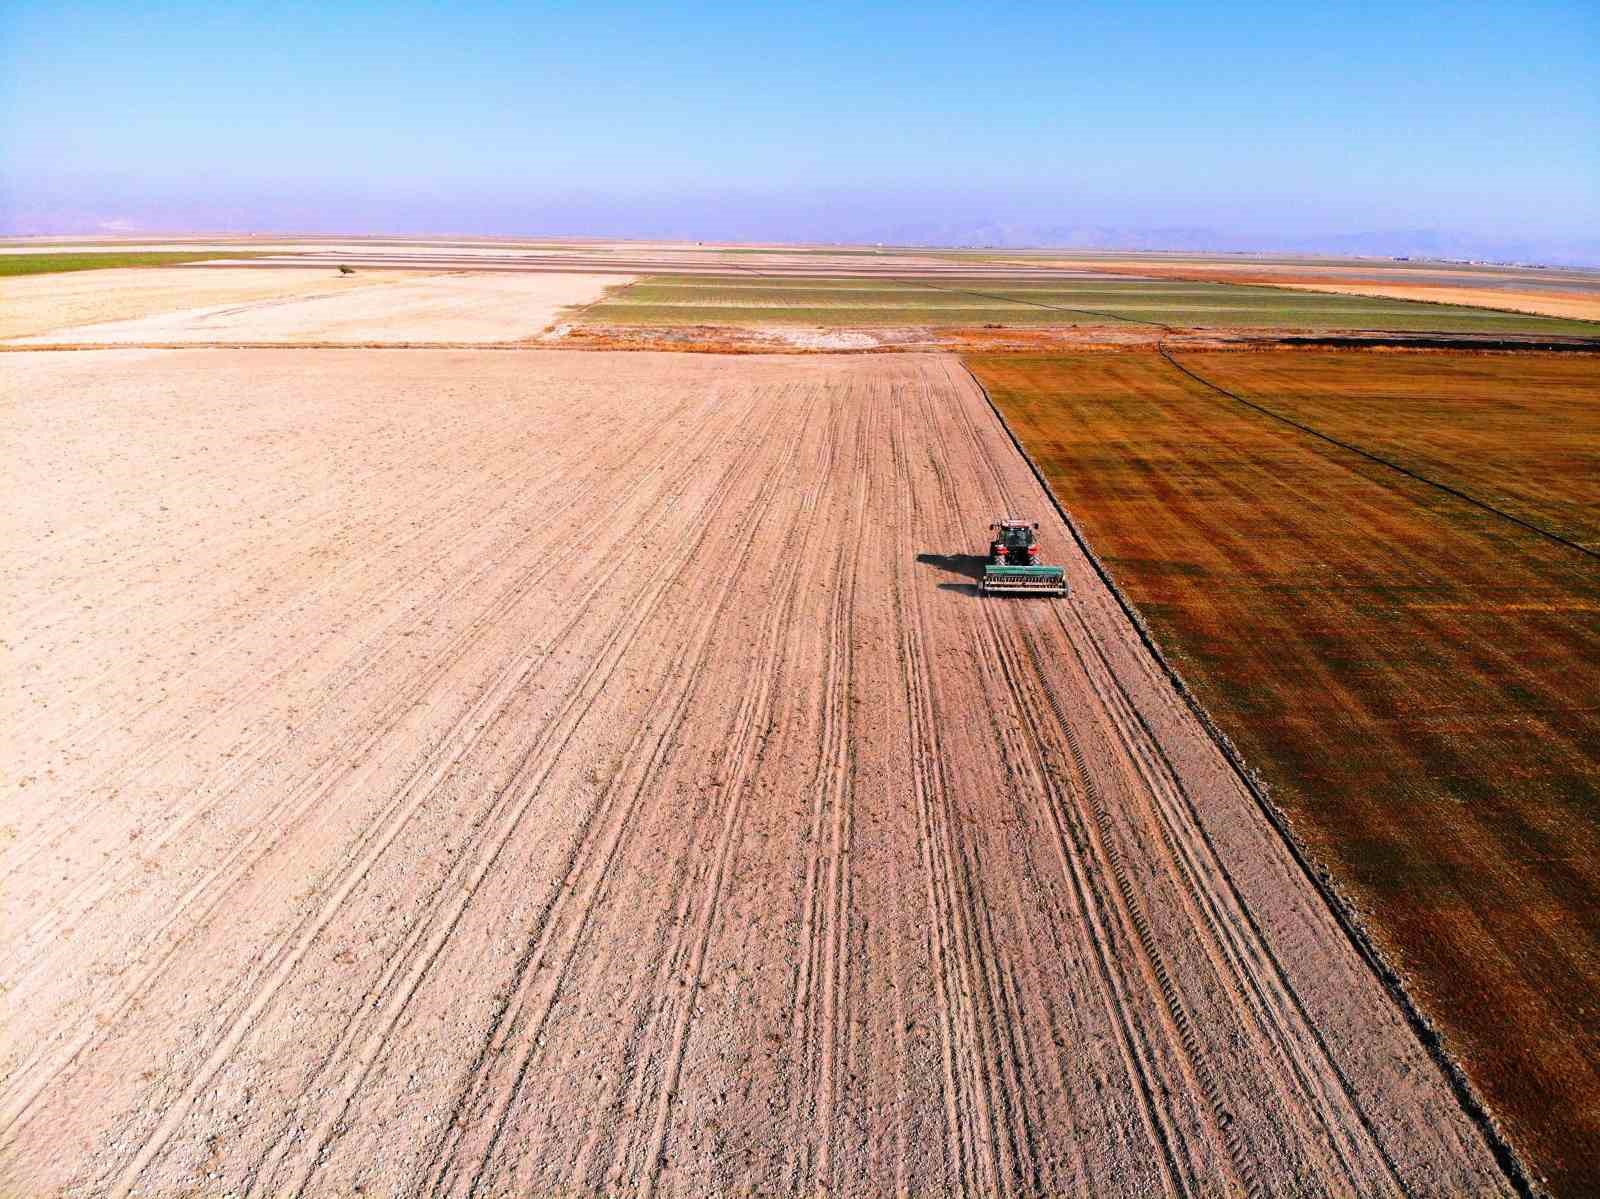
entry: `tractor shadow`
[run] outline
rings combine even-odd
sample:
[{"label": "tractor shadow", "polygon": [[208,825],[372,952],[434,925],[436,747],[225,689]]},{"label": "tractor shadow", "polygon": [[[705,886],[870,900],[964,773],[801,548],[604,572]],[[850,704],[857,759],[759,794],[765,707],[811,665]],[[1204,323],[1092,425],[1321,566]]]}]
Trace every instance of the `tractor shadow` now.
[{"label": "tractor shadow", "polygon": [[981,578],[987,558],[983,555],[963,554],[950,555],[929,553],[921,553],[915,557],[919,564],[931,566],[970,581],[966,582],[945,582],[938,584],[939,589],[972,594],[977,593],[976,581]]}]

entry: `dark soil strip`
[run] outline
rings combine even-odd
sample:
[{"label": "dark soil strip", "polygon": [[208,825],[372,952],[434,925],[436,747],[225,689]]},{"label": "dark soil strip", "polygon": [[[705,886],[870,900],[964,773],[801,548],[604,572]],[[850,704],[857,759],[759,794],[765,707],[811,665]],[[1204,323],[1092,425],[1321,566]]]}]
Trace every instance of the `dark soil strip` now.
[{"label": "dark soil strip", "polygon": [[1475,335],[1457,336],[1418,333],[1389,335],[1294,336],[1288,335],[1264,340],[1263,344],[1294,348],[1361,349],[1428,349],[1470,351],[1523,351],[1600,353],[1600,339],[1574,338],[1536,338],[1529,336],[1506,336],[1500,337]]},{"label": "dark soil strip", "polygon": [[1176,360],[1163,345],[1157,347],[1161,356],[1178,371],[1211,390],[1268,417],[1392,470],[1406,477],[1434,488],[1558,544],[1600,561],[1600,552],[1551,531],[1449,485],[1430,478],[1400,464],[1283,415],[1211,382]]},{"label": "dark soil strip", "polygon": [[1140,640],[1203,727],[1284,844],[1292,859],[1308,878],[1358,954],[1367,963],[1401,1011],[1413,1033],[1446,1078],[1459,1104],[1477,1127],[1513,1189],[1526,1199],[1542,1195],[1522,1162],[1474,1090],[1462,1069],[1446,1049],[1439,1033],[1413,999],[1400,975],[1382,954],[1330,876],[1311,861],[1281,812],[1225,732],[1218,726],[1161,649],[1141,614],[1114,580],[1067,509],[1062,505],[1039,466],[1028,452],[981,381],[963,361],[962,366],[983,395],[1017,453],[1021,455],[1079,547],[1134,628]]}]

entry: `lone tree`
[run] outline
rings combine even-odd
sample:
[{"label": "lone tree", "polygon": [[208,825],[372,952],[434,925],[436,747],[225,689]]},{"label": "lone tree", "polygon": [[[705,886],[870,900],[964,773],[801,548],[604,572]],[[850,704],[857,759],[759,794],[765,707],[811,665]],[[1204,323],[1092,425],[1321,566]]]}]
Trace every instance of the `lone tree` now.
[{"label": "lone tree", "polygon": [[338,269],[341,275],[352,275],[355,273],[355,269],[348,265],[340,265]]}]

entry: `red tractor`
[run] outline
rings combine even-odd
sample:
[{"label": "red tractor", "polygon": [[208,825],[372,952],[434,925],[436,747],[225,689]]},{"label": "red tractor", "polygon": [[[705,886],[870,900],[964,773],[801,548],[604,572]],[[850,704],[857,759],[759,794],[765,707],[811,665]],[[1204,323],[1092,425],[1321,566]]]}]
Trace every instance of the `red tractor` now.
[{"label": "red tractor", "polygon": [[1040,565],[1040,548],[1036,534],[1039,524],[1013,519],[1003,519],[991,525],[992,536],[985,570],[978,587],[981,593],[1026,593],[1062,596],[1069,592],[1063,568]]}]

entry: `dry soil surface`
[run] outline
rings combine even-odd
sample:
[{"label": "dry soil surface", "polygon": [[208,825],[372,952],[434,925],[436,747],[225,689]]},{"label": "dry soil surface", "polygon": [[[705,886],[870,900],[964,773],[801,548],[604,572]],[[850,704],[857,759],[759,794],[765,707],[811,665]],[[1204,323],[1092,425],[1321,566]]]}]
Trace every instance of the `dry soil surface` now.
[{"label": "dry soil surface", "polygon": [[[21,486],[7,490],[3,835],[5,1040],[0,1095],[0,1186],[12,1194],[978,1193],[983,1194],[1495,1194],[1506,1189],[1486,1148],[1398,1013],[1079,555],[981,396],[954,359],[934,356],[771,358],[557,352],[120,350],[9,356],[0,418]],[[1035,517],[1077,591],[1071,601],[978,599],[970,584],[988,521],[1003,512]]]},{"label": "dry soil surface", "polygon": [[202,272],[168,267],[97,270],[0,278],[0,338],[9,339],[55,333],[86,325],[133,320],[189,309],[215,309],[349,291],[349,281],[327,268],[263,272],[242,267],[213,269]]},{"label": "dry soil surface", "polygon": [[607,287],[632,282],[632,276],[583,274],[488,274],[385,272],[340,276],[332,264],[323,269],[176,268],[91,271],[0,280],[0,299],[4,300],[0,334],[18,344],[164,344],[505,342],[539,336],[566,308],[599,300]]}]

